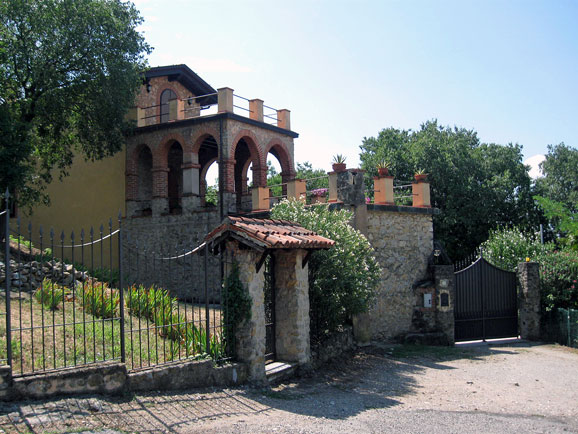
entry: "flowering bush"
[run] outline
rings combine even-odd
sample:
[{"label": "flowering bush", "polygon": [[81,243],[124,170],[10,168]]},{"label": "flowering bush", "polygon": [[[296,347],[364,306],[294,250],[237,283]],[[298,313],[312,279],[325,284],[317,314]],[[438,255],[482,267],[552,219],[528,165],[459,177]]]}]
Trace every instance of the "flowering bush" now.
[{"label": "flowering bush", "polygon": [[567,308],[578,309],[578,286],[576,282],[578,278],[578,252],[567,248],[563,250],[557,251],[553,243],[541,244],[536,234],[525,234],[516,228],[493,231],[489,239],[482,246],[486,259],[493,264],[506,270],[515,271],[519,262],[523,262],[528,258],[532,261],[540,263],[540,271],[542,306],[545,311],[550,311],[556,308]]},{"label": "flowering bush", "polygon": [[330,211],[327,206],[306,207],[302,202],[284,200],[272,209],[272,218],[292,221],[335,241],[335,245],[332,249],[313,252],[309,262],[309,293],[312,316],[311,321],[311,337],[318,342],[330,333],[337,330],[343,325],[351,321],[352,315],[366,311],[372,298],[380,276],[380,270],[371,246],[365,236],[351,226],[352,213],[345,210]]}]

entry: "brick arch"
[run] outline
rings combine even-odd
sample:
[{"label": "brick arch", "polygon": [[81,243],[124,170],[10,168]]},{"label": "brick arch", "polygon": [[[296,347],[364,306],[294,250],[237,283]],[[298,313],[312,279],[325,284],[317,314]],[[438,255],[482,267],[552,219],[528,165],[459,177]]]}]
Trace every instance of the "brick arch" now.
[{"label": "brick arch", "polygon": [[287,175],[293,175],[295,171],[293,162],[292,157],[289,152],[285,144],[279,139],[275,138],[270,141],[265,148],[264,157],[263,155],[264,160],[260,163],[266,167],[267,163],[267,157],[269,153],[273,150],[278,154],[278,159],[281,166],[281,171]]},{"label": "brick arch", "polygon": [[184,153],[185,152],[186,144],[184,137],[178,133],[170,133],[163,137],[158,146],[156,146],[153,152],[153,165],[156,167],[166,168],[168,165],[167,158],[169,150],[172,145],[175,141],[180,143]]},{"label": "brick arch", "polygon": [[210,160],[201,168],[200,177],[201,181],[205,180],[208,169],[212,166],[213,163],[217,162],[218,158],[215,157]]},{"label": "brick arch", "polygon": [[143,148],[148,148],[152,155],[153,153],[151,147],[145,143],[140,143],[134,147],[127,155],[126,174],[129,175],[136,175],[138,168],[138,159],[141,152]]},{"label": "brick arch", "polygon": [[252,131],[245,129],[241,129],[237,134],[232,142],[231,151],[230,149],[229,158],[234,160],[237,145],[241,139],[245,139],[245,141],[248,145],[251,156],[255,163],[260,166],[262,161],[262,155],[261,148],[257,139],[255,135]]},{"label": "brick arch", "polygon": [[194,133],[194,135],[191,135],[191,142],[190,140],[191,147],[184,150],[187,152],[198,153],[203,142],[207,138],[212,136],[218,144],[217,137],[219,137],[218,131],[213,127],[205,126]]}]

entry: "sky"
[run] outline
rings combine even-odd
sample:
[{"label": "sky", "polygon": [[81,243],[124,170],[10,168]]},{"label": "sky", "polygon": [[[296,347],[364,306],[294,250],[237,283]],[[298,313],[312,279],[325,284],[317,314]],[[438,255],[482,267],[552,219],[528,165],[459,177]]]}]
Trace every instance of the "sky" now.
[{"label": "sky", "polygon": [[547,151],[547,145],[562,143],[578,148],[578,1],[487,0],[435,1],[294,0],[282,2],[269,0],[135,0],[135,4],[145,21],[140,29],[154,50],[149,57],[150,67],[185,63],[214,88],[229,87],[242,97],[263,99],[267,105],[291,110],[291,129],[299,133],[295,143],[295,162],[309,161],[317,168],[330,169],[332,156],[339,153],[347,156],[347,167],[358,167],[362,138],[375,136],[384,128],[417,129],[428,120],[437,119],[440,124],[476,130],[481,142],[502,144],[517,143],[523,146],[524,158],[536,165]]}]

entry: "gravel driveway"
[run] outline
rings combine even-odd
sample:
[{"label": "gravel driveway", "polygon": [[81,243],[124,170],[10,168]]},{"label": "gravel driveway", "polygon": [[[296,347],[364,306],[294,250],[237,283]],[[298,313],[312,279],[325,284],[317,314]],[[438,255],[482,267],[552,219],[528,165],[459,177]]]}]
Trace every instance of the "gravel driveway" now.
[{"label": "gravel driveway", "polygon": [[102,433],[137,432],[142,433],[165,432],[244,433],[275,432],[280,433],[391,432],[440,433],[578,432],[578,351],[558,346],[532,344],[517,341],[507,343],[449,348],[378,345],[362,348],[354,355],[327,366],[310,378],[303,378],[268,389],[243,388],[196,391],[192,393],[170,392],[142,394],[121,398],[99,396],[42,401],[31,401],[0,404],[0,432],[71,432]]}]

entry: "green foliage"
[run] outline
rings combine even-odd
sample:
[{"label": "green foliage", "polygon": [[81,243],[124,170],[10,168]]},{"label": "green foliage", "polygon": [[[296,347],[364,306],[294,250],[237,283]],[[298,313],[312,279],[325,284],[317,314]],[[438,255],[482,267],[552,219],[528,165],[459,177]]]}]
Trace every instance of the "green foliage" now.
[{"label": "green foliage", "polygon": [[187,355],[204,357],[209,356],[216,360],[222,358],[225,353],[225,344],[218,333],[212,334],[209,343],[210,347],[207,351],[206,342],[206,330],[186,321],[186,317],[178,313],[177,306],[177,299],[169,295],[167,290],[152,286],[147,288],[141,285],[129,287],[127,298],[127,307],[132,315],[150,320],[157,326],[159,335],[179,344],[175,346],[171,345],[171,358],[176,359],[184,348]]},{"label": "green foliage", "polygon": [[571,213],[578,213],[578,149],[570,147],[562,143],[555,146],[549,145],[546,159],[540,164],[540,168],[544,176],[536,179],[536,191],[539,195],[560,203]]},{"label": "green foliage", "polygon": [[151,50],[136,29],[143,21],[132,3],[118,0],[13,0],[0,2],[0,189],[18,190],[18,201],[27,204],[49,200],[43,191],[52,178],[52,169],[57,169],[61,177],[66,175],[66,169],[71,165],[74,151],[79,149],[88,159],[99,159],[123,149],[124,138],[131,125],[124,116],[132,105],[140,82],[140,75],[146,64],[144,57]]},{"label": "green foliage", "polygon": [[431,187],[431,204],[442,212],[433,216],[436,238],[442,242],[449,256],[456,261],[470,253],[486,239],[491,229],[498,227],[508,227],[516,225],[524,227],[536,226],[538,215],[532,199],[531,181],[523,161],[522,146],[509,144],[505,146],[480,143],[475,131],[441,126],[435,121],[427,121],[417,131],[388,128],[380,131],[377,137],[363,138],[360,158],[366,173],[367,190],[373,190],[373,177],[377,175],[377,162],[386,159],[394,164],[389,174],[401,181],[411,181],[418,168],[422,168],[427,174]]},{"label": "green foliage", "polygon": [[568,249],[556,251],[553,242],[542,245],[536,234],[525,234],[516,228],[511,229],[497,230],[491,233],[490,238],[481,246],[484,250],[484,256],[488,261],[497,266],[511,271],[515,271],[519,262],[524,262],[528,257],[531,261],[540,262],[540,272],[542,303],[542,308],[546,311],[551,311],[557,308],[578,308],[578,287],[576,283],[578,279],[578,252]]},{"label": "green foliage", "polygon": [[554,251],[540,257],[540,270],[542,305],[546,311],[551,311],[557,308],[574,309],[578,309],[578,252],[570,250],[564,250],[562,251]]},{"label": "green foliage", "polygon": [[207,186],[206,191],[205,197],[205,201],[206,205],[215,206],[218,204],[218,188],[217,184],[212,186]]},{"label": "green foliage", "polygon": [[345,157],[341,154],[336,154],[333,158],[333,163],[338,164],[344,164],[346,161],[346,157]]},{"label": "green foliage", "polygon": [[224,341],[232,352],[235,347],[235,332],[238,326],[244,321],[249,321],[251,318],[251,310],[252,300],[247,290],[243,285],[240,278],[239,266],[237,262],[233,262],[230,271],[223,284],[222,297],[222,302],[224,318]]},{"label": "green foliage", "polygon": [[495,230],[491,232],[488,240],[481,245],[484,256],[487,260],[496,266],[506,270],[513,271],[517,269],[518,263],[523,262],[528,258],[532,261],[540,261],[542,257],[553,251],[554,247],[551,243],[542,245],[540,239],[539,234],[533,233],[525,233],[519,228],[515,227],[510,229],[503,229]]},{"label": "green foliage", "polygon": [[349,224],[352,218],[352,213],[346,210],[330,211],[328,207],[323,205],[307,207],[302,202],[285,200],[272,209],[272,218],[292,221],[335,241],[335,245],[332,249],[313,252],[309,261],[309,289],[312,318],[312,338],[321,339],[329,333],[338,330],[341,326],[350,322],[352,315],[367,311],[380,277],[380,268],[373,254],[373,250],[367,239]]},{"label": "green foliage", "polygon": [[177,299],[169,295],[167,290],[153,286],[146,288],[141,285],[137,287],[135,286],[130,287],[128,293],[127,306],[132,315],[138,317],[145,318],[153,322],[158,325],[162,325],[166,324],[165,319],[170,319],[172,312],[176,307],[177,303]]},{"label": "green foliage", "polygon": [[55,283],[50,280],[45,278],[41,286],[35,291],[34,296],[39,303],[44,305],[47,308],[53,311],[59,309],[63,302],[65,294],[65,288]]},{"label": "green foliage", "polygon": [[574,212],[570,211],[562,202],[558,202],[541,196],[535,196],[534,198],[538,203],[547,218],[556,225],[559,233],[559,237],[557,241],[575,250],[578,250],[578,211]]},{"label": "green foliage", "polygon": [[79,290],[84,310],[96,317],[107,319],[114,318],[119,316],[120,300],[120,296],[119,291],[108,287],[105,283],[98,282],[91,284]]}]

